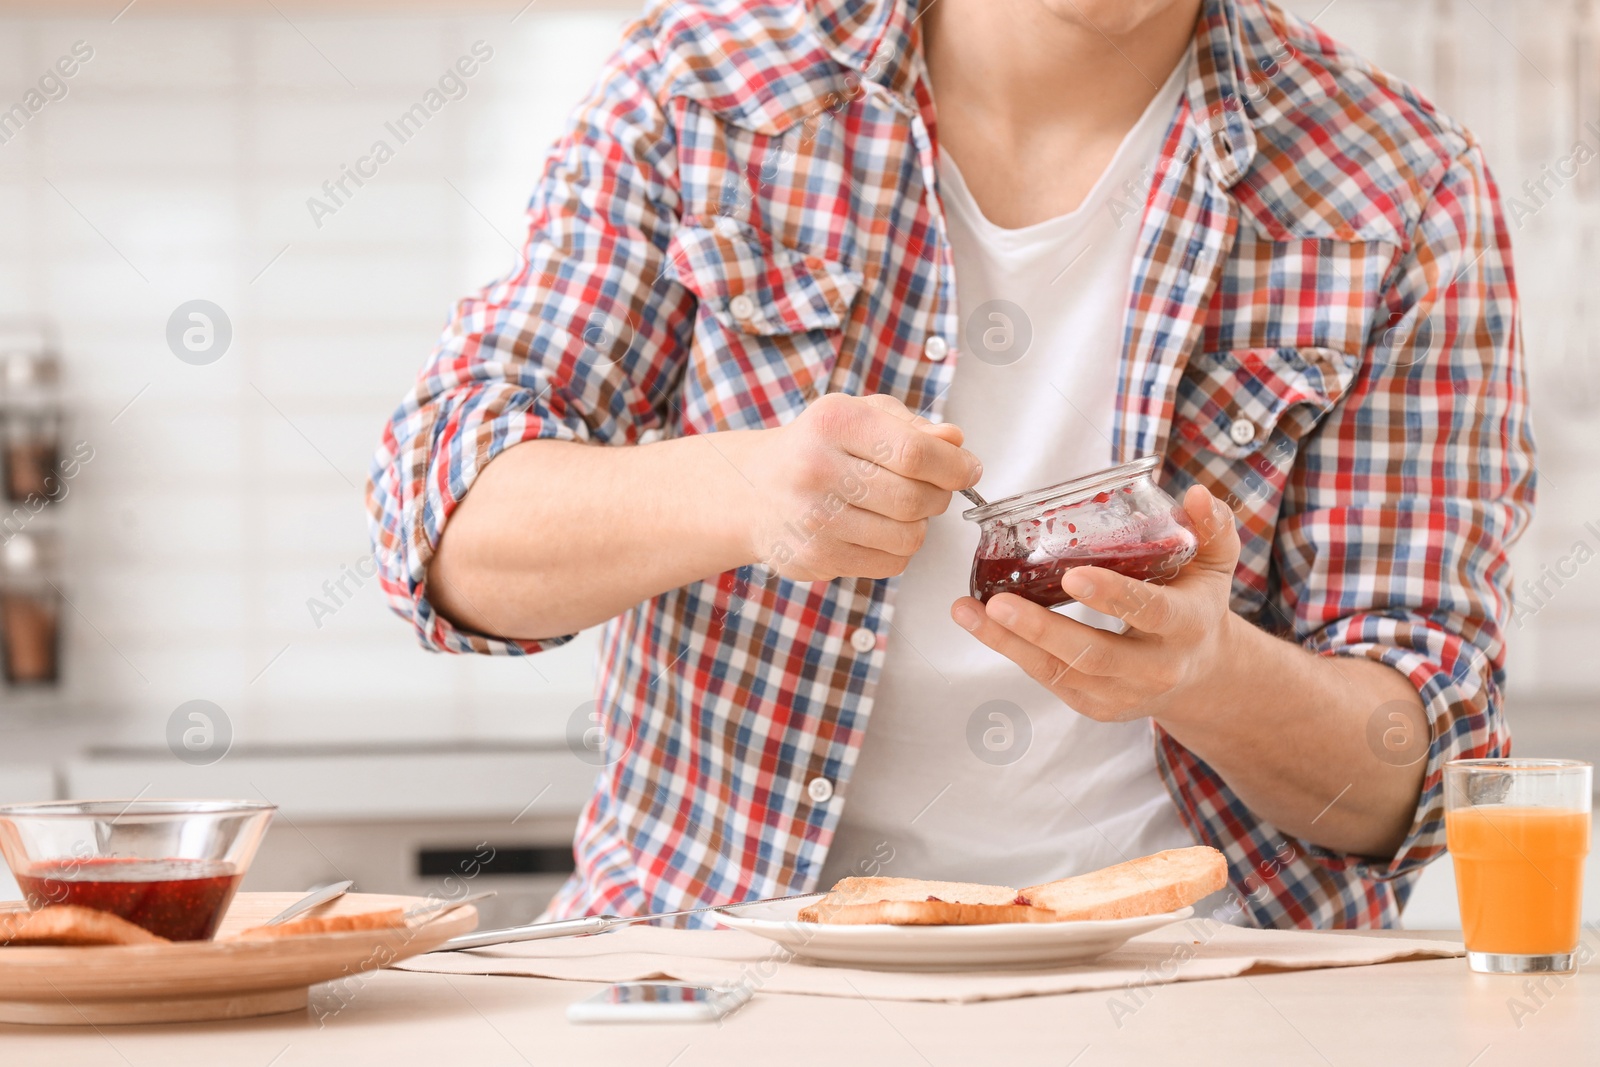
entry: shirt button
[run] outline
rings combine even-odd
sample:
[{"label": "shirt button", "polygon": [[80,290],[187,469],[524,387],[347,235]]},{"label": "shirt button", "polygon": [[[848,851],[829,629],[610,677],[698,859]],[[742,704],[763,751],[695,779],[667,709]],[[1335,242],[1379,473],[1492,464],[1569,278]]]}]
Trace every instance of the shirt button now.
[{"label": "shirt button", "polygon": [[850,641],[856,651],[863,654],[873,651],[877,644],[877,636],[873,631],[865,627],[858,628],[851,634]]},{"label": "shirt button", "polygon": [[942,361],[947,355],[950,347],[943,337],[935,335],[927,338],[924,344],[923,351],[925,356],[932,361]]},{"label": "shirt button", "polygon": [[717,218],[715,228],[720,235],[731,238],[740,235],[740,228],[738,223],[734,218],[724,215]]},{"label": "shirt button", "polygon": [[755,308],[754,302],[748,295],[738,294],[729,303],[729,311],[737,320],[747,320],[754,314]]},{"label": "shirt button", "polygon": [[1238,418],[1233,421],[1229,428],[1229,435],[1234,444],[1243,445],[1250,443],[1256,436],[1256,428],[1253,422],[1245,418]]},{"label": "shirt button", "polygon": [[833,783],[827,778],[819,777],[811,780],[807,786],[807,793],[813,803],[818,804],[825,803],[832,798],[834,791]]}]

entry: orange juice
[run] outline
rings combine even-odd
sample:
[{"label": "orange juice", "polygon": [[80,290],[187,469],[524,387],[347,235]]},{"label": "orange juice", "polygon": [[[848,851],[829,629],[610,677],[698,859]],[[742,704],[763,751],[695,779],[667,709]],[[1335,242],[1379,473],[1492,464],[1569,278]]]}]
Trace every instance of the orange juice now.
[{"label": "orange juice", "polygon": [[1465,944],[1471,952],[1522,955],[1571,953],[1579,942],[1583,867],[1590,843],[1590,815],[1585,811],[1509,806],[1479,806],[1450,810],[1446,816],[1447,845],[1453,857]]}]

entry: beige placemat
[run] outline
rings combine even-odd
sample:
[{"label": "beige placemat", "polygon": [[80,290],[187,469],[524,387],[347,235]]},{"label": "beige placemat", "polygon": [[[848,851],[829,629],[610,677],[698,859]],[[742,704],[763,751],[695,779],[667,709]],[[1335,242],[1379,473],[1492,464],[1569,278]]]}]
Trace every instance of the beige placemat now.
[{"label": "beige placemat", "polygon": [[1092,963],[1050,970],[943,973],[890,972],[808,964],[771,942],[749,933],[728,930],[698,931],[639,926],[600,935],[422,955],[395,964],[398,969],[455,974],[517,975],[600,982],[666,979],[705,985],[747,986],[757,992],[951,1002],[967,1002],[1069,992],[1131,988],[1175,982],[1232,977],[1252,971],[1314,969],[1463,955],[1460,944],[1443,941],[1311,932],[1244,929],[1205,919],[1194,919],[1140,936]]}]

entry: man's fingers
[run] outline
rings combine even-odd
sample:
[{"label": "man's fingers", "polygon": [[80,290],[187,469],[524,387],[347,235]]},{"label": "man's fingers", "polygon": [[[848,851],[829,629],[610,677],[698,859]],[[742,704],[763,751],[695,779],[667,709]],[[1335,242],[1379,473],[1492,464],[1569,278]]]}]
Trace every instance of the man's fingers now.
[{"label": "man's fingers", "polygon": [[917,424],[917,428],[923,432],[939,438],[960,448],[964,443],[964,432],[954,424],[936,423],[925,420]]},{"label": "man's fingers", "polygon": [[925,518],[908,521],[900,521],[853,506],[844,510],[837,519],[836,533],[839,539],[848,544],[884,552],[897,556],[909,558],[919,550],[925,540],[928,524]]},{"label": "man's fingers", "polygon": [[910,410],[899,398],[886,394],[870,394],[859,398],[862,403],[900,418],[907,421],[914,420],[921,417]]},{"label": "man's fingers", "polygon": [[929,432],[948,440],[952,439],[947,431],[954,430],[956,439],[950,442],[959,446],[962,442],[962,435],[958,428],[936,423],[922,415],[911,410],[898,398],[885,394],[871,394],[860,398],[864,404],[891,415],[925,432]]},{"label": "man's fingers", "polygon": [[1199,547],[1193,565],[1203,570],[1224,573],[1231,579],[1238,562],[1240,551],[1240,543],[1234,514],[1227,504],[1213,496],[1203,485],[1190,486],[1183,499],[1183,508],[1193,524],[1199,539]]},{"label": "man's fingers", "polygon": [[1000,594],[990,600],[986,608],[987,616],[1024,640],[1039,647],[1080,674],[1102,677],[1120,676],[1128,670],[1125,654],[1116,647],[1116,636],[1058,614],[1013,594]]},{"label": "man's fingers", "polygon": [[876,579],[890,578],[902,574],[909,561],[907,557],[871,548],[851,544],[837,545],[837,556],[829,569],[842,577]]},{"label": "man's fingers", "polygon": [[1134,629],[1143,633],[1161,635],[1174,633],[1183,629],[1187,622],[1186,607],[1178,591],[1127,577],[1111,570],[1095,567],[1078,567],[1070,570],[1062,577],[1063,590],[1089,608],[1122,620]]},{"label": "man's fingers", "polygon": [[950,430],[933,430],[934,424],[923,420],[921,429],[915,420],[921,419],[892,397],[867,397],[862,404],[827,412],[827,417],[838,421],[831,428],[847,451],[905,477],[953,491],[973,486],[981,475],[981,465],[975,456],[950,439]]},{"label": "man's fingers", "polygon": [[1230,583],[1237,564],[1241,547],[1231,509],[1197,484],[1184,495],[1183,508],[1195,528],[1199,542],[1196,557],[1173,575],[1163,576],[1172,584],[1162,585],[1133,579],[1102,567],[1074,567],[1062,577],[1062,588],[1068,595],[1095,610],[1122,620],[1139,632],[1156,635],[1174,635],[1199,625],[1196,580],[1202,585],[1214,582]]},{"label": "man's fingers", "polygon": [[885,469],[881,469],[871,475],[863,478],[861,493],[851,501],[859,508],[898,522],[913,522],[942,514],[949,508],[950,492],[924,482],[904,477]]},{"label": "man's fingers", "polygon": [[882,439],[887,445],[886,454],[872,455],[874,461],[901,476],[930,484],[947,491],[956,491],[974,486],[981,476],[981,464],[973,454],[941,437],[901,424],[892,432],[885,432]]},{"label": "man's fingers", "polygon": [[964,446],[964,433],[957,425],[946,423],[937,423],[911,410],[900,399],[884,394],[872,394],[860,399],[871,406],[902,419],[919,430],[959,447]]},{"label": "man's fingers", "polygon": [[975,636],[983,644],[1016,663],[1029,676],[1064,699],[1089,678],[1071,669],[1069,665],[1040,647],[1025,639],[989,617],[982,604],[970,597],[963,597],[952,606],[952,618]]}]

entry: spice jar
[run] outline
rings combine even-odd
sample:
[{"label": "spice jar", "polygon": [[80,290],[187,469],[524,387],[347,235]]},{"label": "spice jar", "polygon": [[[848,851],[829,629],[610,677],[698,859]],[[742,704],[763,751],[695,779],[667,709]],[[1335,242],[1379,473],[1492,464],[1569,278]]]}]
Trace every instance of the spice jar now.
[{"label": "spice jar", "polygon": [[32,498],[53,499],[62,489],[56,468],[60,458],[61,422],[58,412],[10,410],[4,413],[4,487],[6,499],[13,502],[23,502]]},{"label": "spice jar", "polygon": [[1010,592],[1048,608],[1072,601],[1060,584],[1067,569],[1094,565],[1143,581],[1171,578],[1196,555],[1199,540],[1185,511],[1151,478],[1161,457],[1151,456],[1057,485],[1020,494],[965,511],[963,518],[979,523],[981,532],[971,575],[971,595],[984,603],[1000,592]]},{"label": "spice jar", "polygon": [[13,685],[49,685],[59,681],[61,595],[50,579],[40,542],[33,534],[17,533],[10,537],[0,551],[0,650],[6,681]]},{"label": "spice jar", "polygon": [[3,376],[0,380],[4,390],[3,423],[3,483],[6,499],[21,503],[35,497],[51,499],[62,490],[56,470],[60,455],[62,421],[57,392],[58,364],[52,355],[41,352],[12,352],[3,356]]}]

